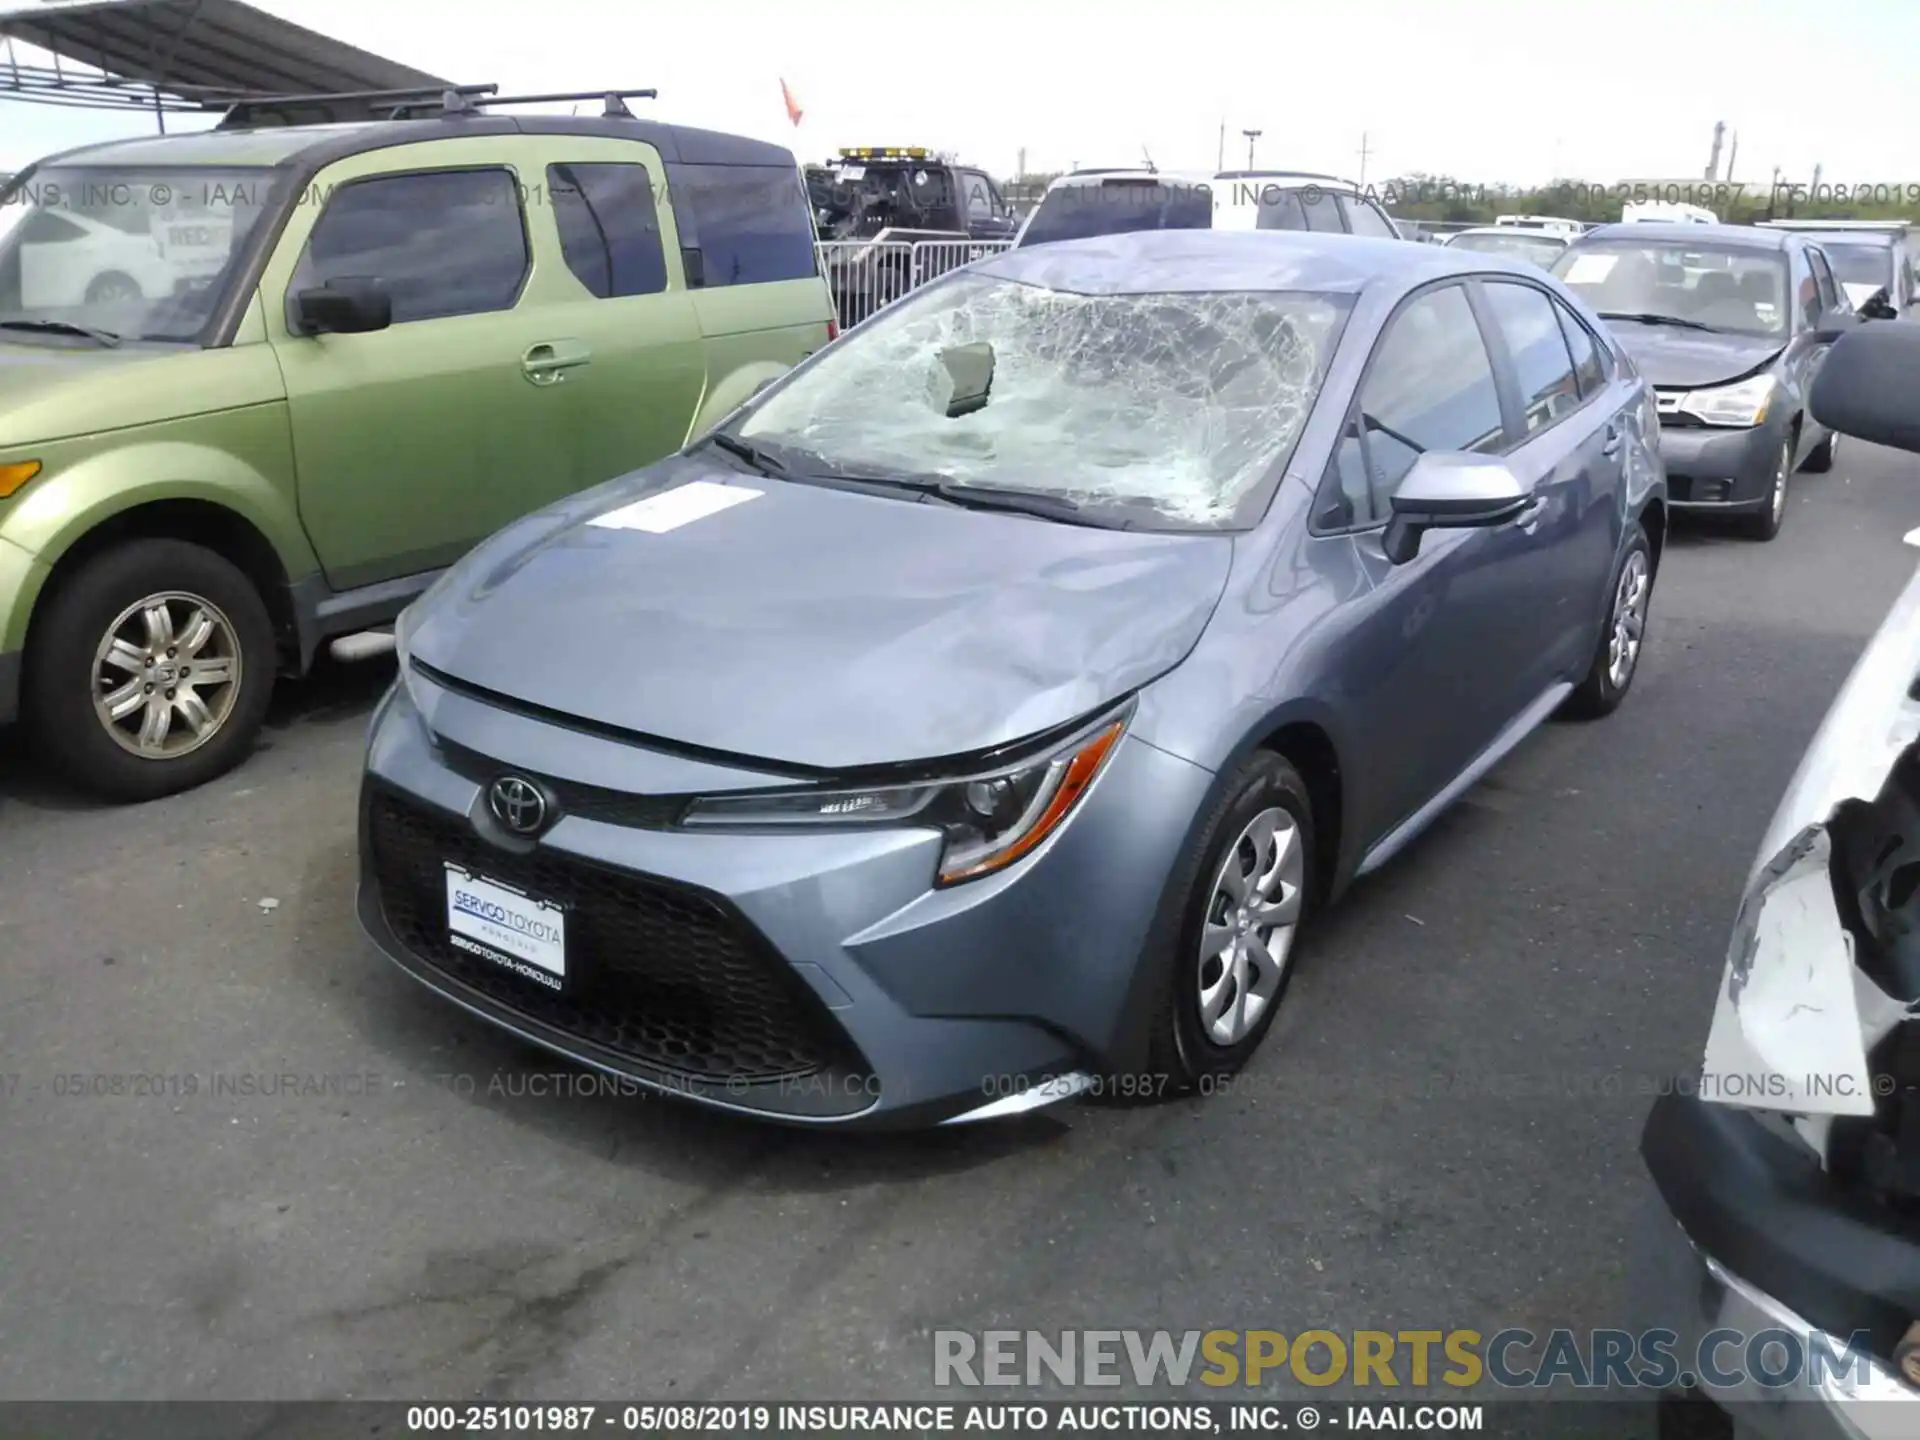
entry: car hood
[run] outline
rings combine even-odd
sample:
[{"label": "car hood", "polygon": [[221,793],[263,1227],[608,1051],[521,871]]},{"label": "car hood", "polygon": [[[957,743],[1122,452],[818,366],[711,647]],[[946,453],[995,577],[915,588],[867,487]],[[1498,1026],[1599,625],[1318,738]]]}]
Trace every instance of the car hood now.
[{"label": "car hood", "polygon": [[1698,388],[1740,379],[1764,367],[1785,348],[1780,338],[1752,337],[1716,334],[1618,320],[1606,322],[1650,384],[1660,388]]},{"label": "car hood", "polygon": [[130,343],[111,349],[60,340],[16,342],[0,331],[0,449],[37,444],[277,399],[282,395],[276,368],[263,346],[242,346],[208,350],[182,345]]},{"label": "car hood", "polygon": [[[675,457],[516,523],[474,552],[414,607],[405,624],[409,658],[466,685],[643,738],[696,746],[798,770],[829,770],[972,754],[1030,736],[1079,717],[1163,674],[1187,654],[1205,627],[1226,582],[1234,542],[1222,535],[1127,533],[751,476],[704,455]],[[728,508],[665,529],[611,528],[636,501],[692,482],[749,496]]]},{"label": "car hood", "polygon": [[[1730,943],[1701,1073],[1701,1098],[1790,1116],[1793,1129],[1817,1155],[1823,1153],[1833,1117],[1872,1115],[1877,1094],[1870,1056],[1895,1026],[1920,1021],[1920,961],[1909,941],[1919,909],[1907,876],[1920,849],[1920,703],[1912,684],[1920,668],[1920,578],[1917,573],[1862,654],[1802,758],[1761,844]],[[1835,896],[1844,896],[1852,918],[1844,918]],[[1920,545],[1920,530],[1906,540]]]}]

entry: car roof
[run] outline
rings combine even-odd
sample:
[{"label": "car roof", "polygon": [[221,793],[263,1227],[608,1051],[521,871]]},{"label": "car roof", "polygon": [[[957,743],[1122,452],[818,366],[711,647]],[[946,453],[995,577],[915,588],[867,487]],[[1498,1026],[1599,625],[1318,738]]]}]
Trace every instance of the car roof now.
[{"label": "car roof", "polygon": [[1403,288],[1431,279],[1470,274],[1502,274],[1537,279],[1540,271],[1520,262],[1395,239],[1297,231],[1162,230],[1086,238],[1011,249],[967,267],[970,272],[1070,293],[1129,294],[1300,290],[1354,294],[1378,282]]},{"label": "car roof", "polygon": [[295,166],[313,168],[353,154],[399,145],[486,135],[567,135],[636,140],[652,145],[666,161],[693,164],[798,166],[790,150],[766,142],[640,118],[481,114],[299,126],[264,126],[100,142],[52,155],[37,163],[110,168],[141,166]]},{"label": "car roof", "polygon": [[1758,250],[1784,251],[1797,241],[1804,243],[1806,237],[1795,232],[1767,230],[1751,226],[1655,221],[1608,223],[1589,231],[1575,240],[1576,244],[1588,241],[1638,237],[1650,240],[1665,240],[1702,245],[1730,246]]},{"label": "car roof", "polygon": [[1555,241],[1565,241],[1578,237],[1569,235],[1564,230],[1540,226],[1506,225],[1502,226],[1475,226],[1452,232],[1446,237],[1451,239],[1466,235],[1494,234],[1504,237],[1519,235]]},{"label": "car roof", "polygon": [[1079,170],[1057,177],[1048,188],[1072,185],[1092,185],[1109,178],[1152,179],[1167,183],[1194,185],[1212,185],[1222,181],[1257,181],[1279,184],[1317,185],[1326,188],[1357,192],[1359,187],[1352,181],[1315,173],[1284,170],[1150,170],[1143,167]]},{"label": "car roof", "polygon": [[1816,231],[1792,230],[1788,232],[1799,235],[1802,240],[1816,246],[1832,243],[1892,248],[1904,241],[1905,233],[1875,230],[1823,229]]}]

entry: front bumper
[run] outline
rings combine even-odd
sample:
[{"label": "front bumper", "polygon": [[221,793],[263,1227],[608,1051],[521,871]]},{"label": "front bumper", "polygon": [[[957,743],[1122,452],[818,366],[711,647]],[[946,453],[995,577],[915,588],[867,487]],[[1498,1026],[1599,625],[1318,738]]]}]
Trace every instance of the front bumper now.
[{"label": "front bumper", "polygon": [[1732,513],[1757,509],[1767,504],[1771,479],[1787,432],[1774,422],[1742,430],[1677,425],[1663,421],[1660,436],[1660,451],[1668,476],[1670,505],[1675,508]]},{"label": "front bumper", "polygon": [[1725,1331],[1721,1354],[1737,1364],[1753,1336],[1784,1331],[1800,1356],[1846,1356],[1850,1337],[1861,1336],[1873,1359],[1833,1366],[1820,1382],[1770,1386],[1748,1378],[1721,1388],[1702,1383],[1700,1392],[1733,1412],[1749,1434],[1793,1440],[1907,1440],[1920,1433],[1920,1391],[1905,1383],[1886,1360],[1920,1303],[1920,1245],[1886,1228],[1887,1221],[1836,1194],[1810,1151],[1761,1124],[1752,1113],[1672,1092],[1655,1102],[1641,1145],[1665,1211],[1653,1221],[1644,1319],[1678,1334],[1677,1355],[1699,1356]]},{"label": "front bumper", "polygon": [[[373,722],[361,808],[360,921],[377,945],[408,974],[477,1015],[574,1061],[651,1090],[790,1123],[905,1127],[996,1116],[1074,1094],[1125,1040],[1128,997],[1175,858],[1211,784],[1210,774],[1131,737],[1122,742],[1068,824],[1004,874],[944,890],[931,889],[939,837],[916,830],[795,834],[721,834],[657,828],[644,796],[768,784],[771,778],[564,729],[440,689],[417,677],[388,696]],[[569,905],[568,993],[558,998],[448,948],[443,904],[433,893],[442,860]],[[504,838],[484,810],[484,786],[506,771],[538,778],[558,795],[561,817],[532,845]]]}]

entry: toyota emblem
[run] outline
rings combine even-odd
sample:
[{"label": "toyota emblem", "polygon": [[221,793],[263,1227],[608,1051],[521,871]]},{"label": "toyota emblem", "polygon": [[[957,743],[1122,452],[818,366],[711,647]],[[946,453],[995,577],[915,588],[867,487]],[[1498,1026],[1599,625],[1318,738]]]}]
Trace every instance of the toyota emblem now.
[{"label": "toyota emblem", "polygon": [[530,836],[538,833],[546,823],[548,806],[544,795],[534,783],[521,777],[508,775],[494,781],[489,792],[489,809],[496,820],[509,831],[519,835]]}]

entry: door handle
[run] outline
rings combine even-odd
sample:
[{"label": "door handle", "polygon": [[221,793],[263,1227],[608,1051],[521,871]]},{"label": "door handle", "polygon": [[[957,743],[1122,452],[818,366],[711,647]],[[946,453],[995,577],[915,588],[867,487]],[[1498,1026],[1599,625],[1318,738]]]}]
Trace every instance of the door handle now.
[{"label": "door handle", "polygon": [[543,385],[555,384],[565,379],[567,370],[590,363],[591,354],[586,348],[573,342],[542,342],[531,347],[522,355],[521,370],[532,383]]},{"label": "door handle", "polygon": [[1507,523],[1512,526],[1523,529],[1527,529],[1537,522],[1545,511],[1547,502],[1544,496],[1535,495],[1529,498],[1521,508],[1515,512]]},{"label": "door handle", "polygon": [[1609,423],[1606,429],[1602,450],[1603,455],[1611,457],[1619,453],[1624,440],[1623,427],[1618,420]]}]

